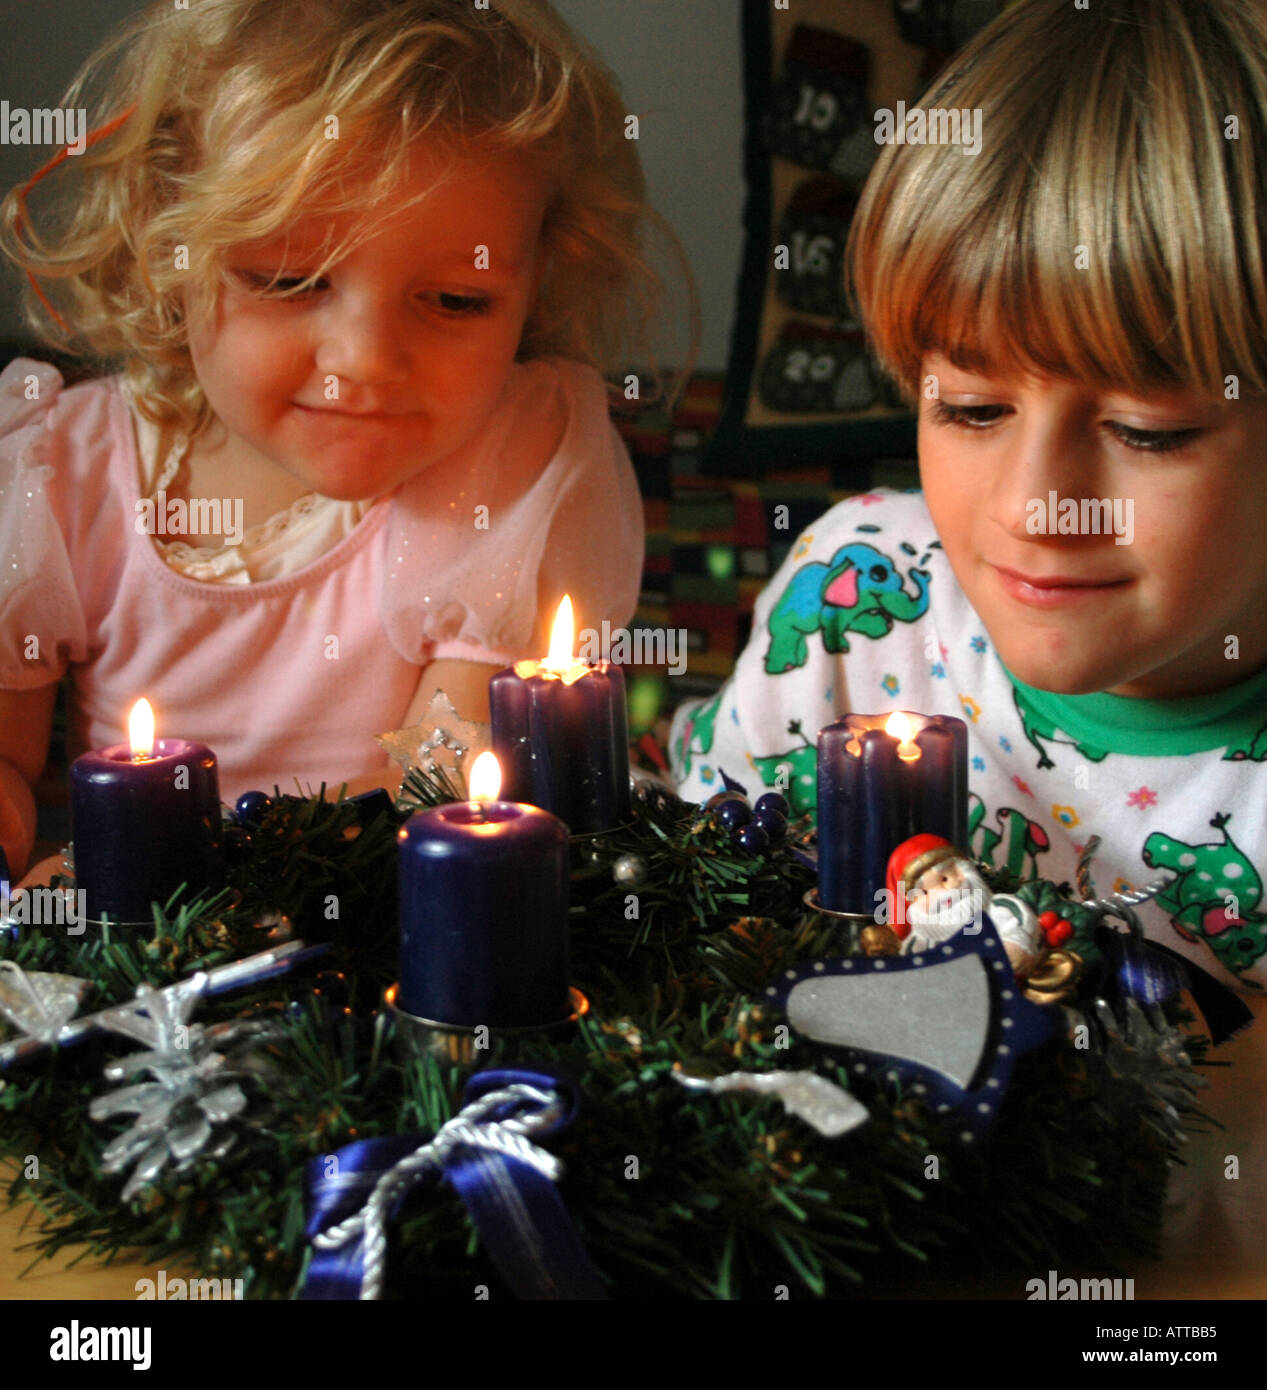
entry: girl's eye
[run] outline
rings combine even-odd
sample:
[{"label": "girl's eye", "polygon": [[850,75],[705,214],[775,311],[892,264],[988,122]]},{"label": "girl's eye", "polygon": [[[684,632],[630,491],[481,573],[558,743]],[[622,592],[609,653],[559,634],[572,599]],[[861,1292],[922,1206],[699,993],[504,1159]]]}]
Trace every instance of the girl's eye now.
[{"label": "girl's eye", "polygon": [[[1172,431],[1145,431],[1132,428],[1115,421],[1107,421],[1104,426],[1116,439],[1127,447],[1137,451],[1162,453],[1176,451],[1192,441],[1202,433],[1201,428],[1189,428]],[[954,406],[939,399],[933,402],[932,417],[937,423],[978,430],[987,429],[998,420],[1008,407],[999,405]]]},{"label": "girl's eye", "polygon": [[[271,272],[240,270],[235,273],[249,288],[260,294],[276,297],[286,296],[295,297],[302,287],[307,285],[308,277],[300,276],[284,276]],[[319,279],[306,288],[308,293],[325,286],[324,280]]]},{"label": "girl's eye", "polygon": [[[248,270],[237,270],[236,275],[251,291],[263,297],[298,299],[326,289],[328,283],[321,277],[309,284],[309,277],[293,275],[282,275],[275,272]],[[488,295],[439,292],[426,296],[430,303],[446,316],[458,318],[487,314],[491,308],[491,299]]]},{"label": "girl's eye", "polygon": [[491,301],[489,297],[484,295],[470,295],[448,292],[439,292],[432,297],[433,303],[445,313],[458,317],[465,317],[485,314],[489,312]]}]

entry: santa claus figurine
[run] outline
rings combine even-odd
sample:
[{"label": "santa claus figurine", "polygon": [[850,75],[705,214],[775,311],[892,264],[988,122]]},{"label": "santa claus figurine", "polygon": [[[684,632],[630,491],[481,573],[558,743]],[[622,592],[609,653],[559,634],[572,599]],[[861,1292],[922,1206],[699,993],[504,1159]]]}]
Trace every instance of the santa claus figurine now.
[{"label": "santa claus figurine", "polygon": [[886,877],[892,929],[901,940],[903,953],[916,953],[930,949],[962,931],[977,933],[982,929],[982,914],[988,911],[1018,978],[1024,978],[1045,954],[1046,944],[1039,920],[1032,908],[1019,898],[1009,894],[992,894],[970,857],[939,836],[922,833],[901,843],[889,858]]}]

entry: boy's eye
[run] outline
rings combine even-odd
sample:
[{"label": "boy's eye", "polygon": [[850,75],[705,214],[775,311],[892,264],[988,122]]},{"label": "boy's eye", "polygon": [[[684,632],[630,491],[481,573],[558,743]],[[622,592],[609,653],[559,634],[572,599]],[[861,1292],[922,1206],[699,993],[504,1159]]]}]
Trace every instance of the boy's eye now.
[{"label": "boy's eye", "polygon": [[968,406],[952,406],[939,399],[933,401],[932,414],[935,420],[939,423],[958,425],[968,428],[983,428],[995,422],[1004,408],[996,405]]},{"label": "boy's eye", "polygon": [[[1106,421],[1105,426],[1111,434],[1128,448],[1145,452],[1170,452],[1179,449],[1203,433],[1200,428],[1188,428],[1172,431],[1147,431],[1135,429],[1115,421]],[[1008,408],[1001,405],[954,406],[939,399],[933,402],[932,416],[937,423],[958,426],[969,429],[984,430],[996,422]]]},{"label": "boy's eye", "polygon": [[1112,433],[1131,449],[1150,452],[1171,452],[1179,449],[1203,433],[1199,428],[1190,428],[1172,431],[1144,431],[1130,428],[1117,422],[1107,422],[1107,426]]}]

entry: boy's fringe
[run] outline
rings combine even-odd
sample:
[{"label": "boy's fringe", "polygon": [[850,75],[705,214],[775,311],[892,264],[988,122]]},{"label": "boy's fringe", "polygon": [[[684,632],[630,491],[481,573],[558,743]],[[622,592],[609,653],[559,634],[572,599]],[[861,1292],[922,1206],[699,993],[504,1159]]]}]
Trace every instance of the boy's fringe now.
[{"label": "boy's fringe", "polygon": [[911,402],[919,398],[921,358],[938,350],[966,370],[1031,365],[1046,373],[1146,394],[1175,387],[1222,399],[1228,376],[1237,376],[1241,395],[1267,394],[1267,133],[1267,6],[1236,0],[1100,0],[1087,11],[1062,0],[1025,0],[979,33],[917,106],[982,111],[983,149],[973,158],[953,145],[888,145],[872,172],[852,224],[846,257],[851,292],[881,360]]}]

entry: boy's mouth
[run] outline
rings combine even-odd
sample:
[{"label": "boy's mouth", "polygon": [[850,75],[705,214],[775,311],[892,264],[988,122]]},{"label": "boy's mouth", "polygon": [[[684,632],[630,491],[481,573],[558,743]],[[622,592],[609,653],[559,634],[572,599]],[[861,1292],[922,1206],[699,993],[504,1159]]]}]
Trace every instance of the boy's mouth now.
[{"label": "boy's mouth", "polygon": [[1130,579],[1102,579],[1065,575],[1031,576],[996,565],[991,565],[1006,593],[1018,601],[1032,607],[1051,608],[1084,602],[1090,599],[1101,597],[1113,590],[1123,588],[1130,583]]}]

